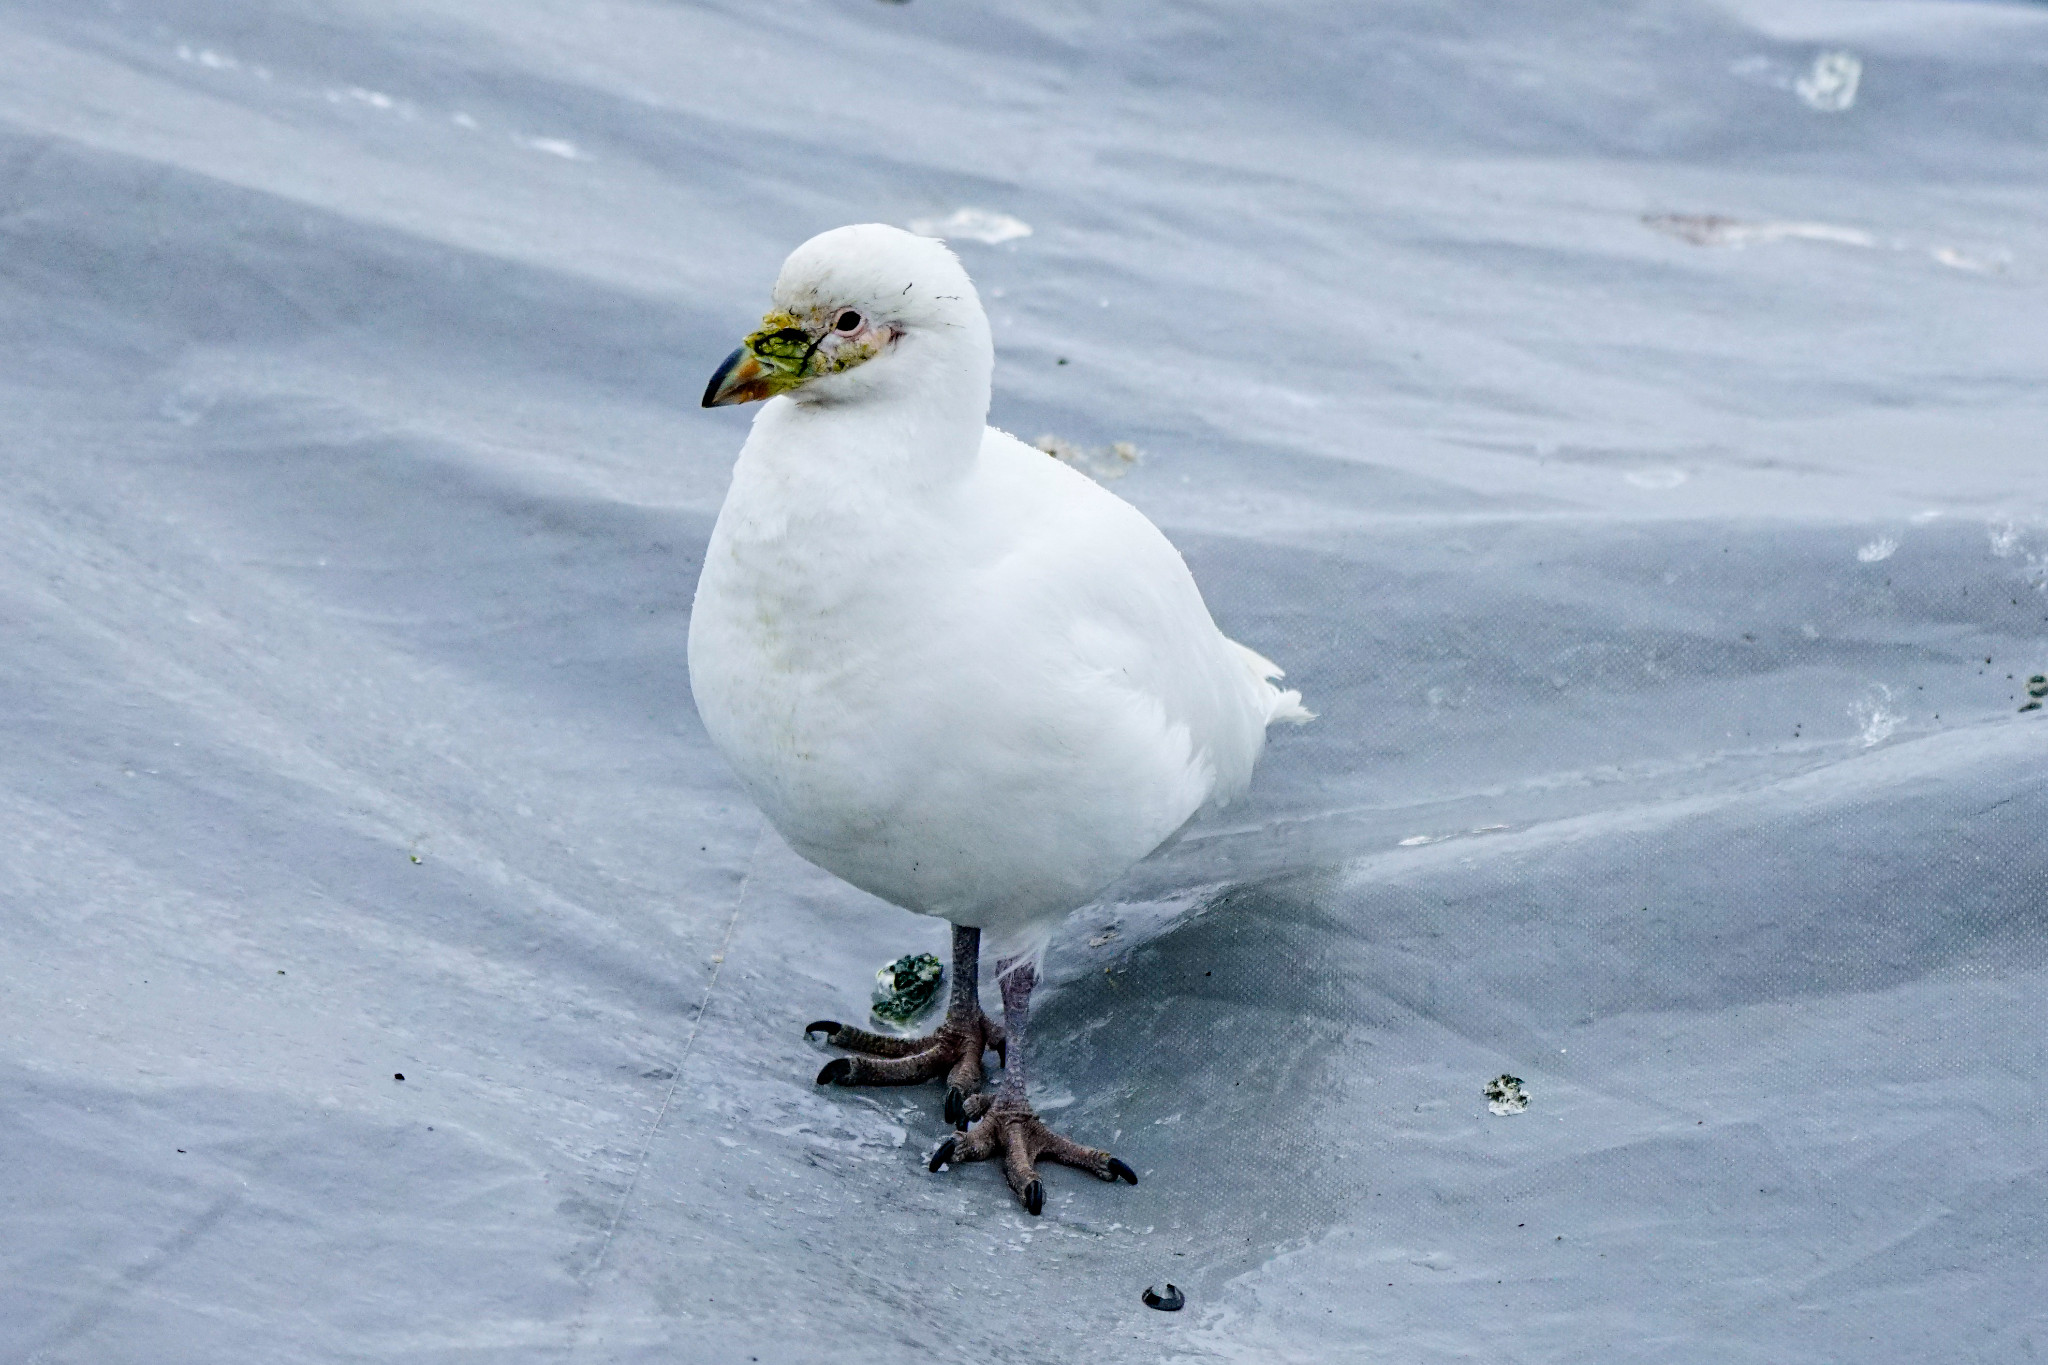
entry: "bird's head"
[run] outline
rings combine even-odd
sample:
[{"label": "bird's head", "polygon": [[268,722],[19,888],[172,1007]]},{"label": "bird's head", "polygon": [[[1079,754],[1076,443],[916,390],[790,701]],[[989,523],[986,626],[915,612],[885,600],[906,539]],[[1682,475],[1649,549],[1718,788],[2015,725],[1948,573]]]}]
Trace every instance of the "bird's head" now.
[{"label": "bird's head", "polygon": [[979,367],[985,386],[990,348],[986,319],[973,286],[959,260],[940,242],[879,223],[842,227],[811,238],[788,256],[774,287],[771,311],[712,376],[702,399],[705,408],[741,404],[787,394],[800,403],[848,401],[885,391],[934,368]]}]

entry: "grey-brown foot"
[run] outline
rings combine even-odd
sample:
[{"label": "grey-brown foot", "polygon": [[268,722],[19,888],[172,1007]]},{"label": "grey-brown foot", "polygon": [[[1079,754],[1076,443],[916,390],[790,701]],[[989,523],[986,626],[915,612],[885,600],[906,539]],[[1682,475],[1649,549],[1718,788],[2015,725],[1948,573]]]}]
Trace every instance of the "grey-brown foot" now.
[{"label": "grey-brown foot", "polygon": [[832,1020],[818,1020],[807,1026],[806,1034],[825,1032],[829,1044],[858,1054],[829,1062],[818,1074],[815,1083],[851,1086],[917,1084],[944,1076],[949,1085],[944,1110],[946,1119],[961,1129],[988,1107],[988,1098],[980,1093],[985,1078],[983,1053],[994,1049],[1008,1066],[1008,1042],[1005,1029],[987,1016],[978,1002],[979,928],[955,925],[952,932],[952,979],[946,1018],[935,1032],[923,1038],[902,1038],[868,1031]]},{"label": "grey-brown foot", "polygon": [[817,1074],[817,1085],[886,1086],[917,1084],[944,1077],[948,1086],[944,1117],[958,1128],[987,1108],[988,1099],[980,1093],[985,1077],[982,1054],[991,1049],[1007,1061],[1004,1030],[977,1007],[951,1013],[933,1034],[920,1038],[901,1038],[872,1032],[830,1020],[815,1021],[806,1027],[806,1035],[823,1031],[829,1044],[858,1055],[833,1059]]},{"label": "grey-brown foot", "polygon": [[929,1159],[929,1170],[937,1172],[947,1165],[1001,1158],[1006,1181],[1027,1212],[1037,1217],[1044,1205],[1044,1188],[1035,1167],[1040,1159],[1084,1170],[1109,1183],[1121,1179],[1135,1185],[1138,1178],[1129,1166],[1106,1151],[1081,1145],[1048,1128],[1023,1100],[1000,1094],[971,1130],[944,1140]]}]

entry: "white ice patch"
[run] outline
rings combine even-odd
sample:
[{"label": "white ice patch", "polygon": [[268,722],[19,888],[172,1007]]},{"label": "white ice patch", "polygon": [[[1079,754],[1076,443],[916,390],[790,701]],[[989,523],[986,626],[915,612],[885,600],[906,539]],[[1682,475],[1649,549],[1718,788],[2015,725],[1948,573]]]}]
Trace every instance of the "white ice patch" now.
[{"label": "white ice patch", "polygon": [[1859,562],[1868,563],[1880,562],[1891,557],[1900,547],[1895,539],[1887,537],[1880,537],[1860,546],[1856,553]]},{"label": "white ice patch", "polygon": [[1078,1098],[1071,1088],[1061,1085],[1048,1087],[1034,1084],[1032,1095],[1032,1106],[1042,1114],[1054,1112],[1072,1107]]},{"label": "white ice patch", "polygon": [[417,107],[409,102],[379,91],[362,87],[328,88],[322,93],[329,104],[340,106],[353,104],[412,120],[418,117]]},{"label": "white ice patch", "polygon": [[263,82],[272,81],[272,74],[267,68],[260,65],[247,65],[232,55],[215,49],[180,43],[174,49],[176,57],[182,61],[214,71],[245,71]]},{"label": "white ice patch", "polygon": [[1882,684],[1873,684],[1869,694],[1851,706],[1850,713],[1859,726],[1862,742],[1867,747],[1874,746],[1891,737],[1904,717],[1890,708],[1892,693],[1890,688]]},{"label": "white ice patch", "polygon": [[921,218],[912,220],[908,225],[910,231],[919,235],[951,240],[959,239],[970,240],[992,245],[1032,236],[1033,229],[1021,220],[1009,215],[972,207],[963,207],[942,218]]},{"label": "white ice patch", "polygon": [[1818,53],[1809,66],[1801,70],[1767,55],[1754,54],[1736,61],[1729,68],[1730,74],[1742,80],[1795,94],[1808,107],[1823,112],[1843,112],[1852,107],[1860,86],[1863,64],[1855,55],[1841,50]]},{"label": "white ice patch", "polygon": [[1511,826],[1506,824],[1494,824],[1472,828],[1462,834],[1454,833],[1433,835],[1427,834],[1411,836],[1399,840],[1398,847],[1418,847],[1455,838],[1479,836],[1510,830]]},{"label": "white ice patch", "polygon": [[565,139],[540,137],[517,139],[522,146],[534,151],[568,160],[577,161],[588,160],[587,155],[574,143]]},{"label": "white ice patch", "polygon": [[1820,112],[1840,112],[1848,110],[1854,103],[1860,83],[1862,63],[1855,55],[1846,52],[1834,51],[1818,54],[1808,71],[1794,82],[1794,91],[1805,104]]},{"label": "white ice patch", "polygon": [[2002,274],[2010,264],[2011,253],[2001,248],[1985,255],[1972,255],[1949,246],[1938,246],[1929,249],[1929,256],[1938,263],[1950,268],[1978,274]]},{"label": "white ice patch", "polygon": [[1814,241],[1868,248],[1880,245],[1875,237],[1860,229],[1813,221],[1748,221],[1716,214],[1655,214],[1643,216],[1642,222],[1652,229],[1697,245],[1739,248],[1755,243],[1766,243],[1789,239]]},{"label": "white ice patch", "polygon": [[178,44],[175,55],[181,60],[215,70],[238,70],[241,64],[237,59],[209,48],[193,48],[185,44]]},{"label": "white ice patch", "polygon": [[1624,474],[1625,480],[1635,487],[1652,490],[1666,490],[1678,487],[1688,481],[1689,475],[1681,470],[1670,468],[1652,468],[1629,471]]},{"label": "white ice patch", "polygon": [[1860,228],[1814,221],[1788,220],[1746,220],[1719,214],[1644,214],[1640,220],[1650,229],[1704,247],[1742,248],[1752,244],[1794,240],[1925,255],[1946,268],[1977,274],[1995,275],[2004,273],[2012,263],[2012,252],[2001,246],[1970,252],[1944,244],[1924,245],[1905,239],[1884,239]]},{"label": "white ice patch", "polygon": [[2003,559],[2019,558],[2023,561],[2026,580],[2038,591],[2048,592],[2048,552],[2035,553],[2027,549],[2023,542],[2021,529],[2012,521],[1990,530],[1990,549],[1994,556]]}]

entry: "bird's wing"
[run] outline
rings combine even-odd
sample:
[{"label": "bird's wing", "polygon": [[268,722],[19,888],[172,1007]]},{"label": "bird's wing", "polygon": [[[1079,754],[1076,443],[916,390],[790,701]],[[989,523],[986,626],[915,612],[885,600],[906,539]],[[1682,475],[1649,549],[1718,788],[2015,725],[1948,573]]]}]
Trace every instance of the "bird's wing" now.
[{"label": "bird's wing", "polygon": [[1221,635],[1180,553],[1137,509],[1071,468],[1003,432],[989,429],[982,448],[983,505],[1005,508],[1012,536],[1004,554],[991,561],[987,584],[997,620],[1058,622],[1072,675],[1100,695],[1110,695],[1183,743],[1204,790],[1186,813],[1235,798],[1248,784],[1269,721],[1302,715],[1298,693],[1278,691],[1268,680],[1280,673],[1270,662]]}]

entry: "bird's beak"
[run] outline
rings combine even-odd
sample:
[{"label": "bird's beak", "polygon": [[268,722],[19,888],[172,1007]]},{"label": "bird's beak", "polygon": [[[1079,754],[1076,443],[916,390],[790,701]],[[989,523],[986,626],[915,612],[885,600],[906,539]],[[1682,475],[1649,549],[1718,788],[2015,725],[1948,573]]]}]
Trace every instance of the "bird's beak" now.
[{"label": "bird's beak", "polygon": [[772,313],[764,318],[762,329],[751,335],[720,365],[708,383],[701,403],[706,408],[741,404],[762,400],[796,388],[814,376],[812,366],[818,343],[789,313]]}]

